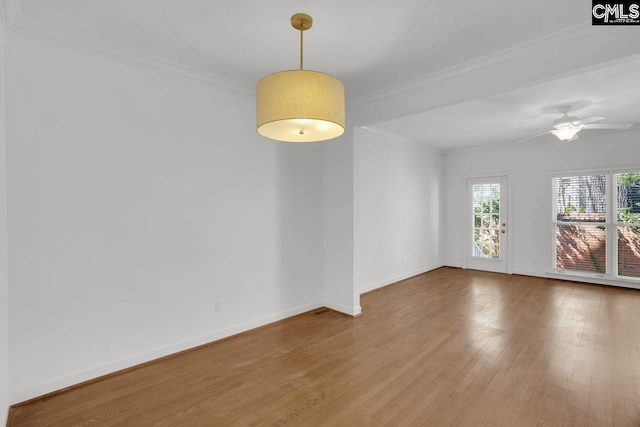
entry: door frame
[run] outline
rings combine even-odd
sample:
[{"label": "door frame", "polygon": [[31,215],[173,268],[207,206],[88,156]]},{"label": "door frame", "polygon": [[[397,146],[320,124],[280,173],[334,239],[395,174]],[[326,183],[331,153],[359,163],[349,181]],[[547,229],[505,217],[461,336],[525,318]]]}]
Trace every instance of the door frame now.
[{"label": "door frame", "polygon": [[469,213],[471,208],[470,203],[470,198],[468,192],[468,184],[470,179],[483,179],[499,177],[506,177],[507,181],[507,206],[508,222],[506,264],[506,274],[513,274],[513,235],[514,231],[513,210],[513,180],[511,171],[502,172],[475,174],[467,174],[463,175],[463,187],[461,192],[463,199],[462,205],[464,208],[464,213],[462,219],[462,228],[465,234],[462,239],[462,249],[461,247],[462,261],[461,265],[463,269],[468,269],[468,253],[471,243],[471,221]]}]

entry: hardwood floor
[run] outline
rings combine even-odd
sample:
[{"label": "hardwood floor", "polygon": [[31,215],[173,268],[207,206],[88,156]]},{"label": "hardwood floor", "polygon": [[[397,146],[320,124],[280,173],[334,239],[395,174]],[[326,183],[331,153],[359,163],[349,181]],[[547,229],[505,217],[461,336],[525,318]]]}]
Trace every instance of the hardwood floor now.
[{"label": "hardwood floor", "polygon": [[411,426],[416,425],[565,426],[640,426],[640,291],[534,278],[443,268],[362,296],[363,315],[355,319],[332,312],[318,317],[308,313],[51,397],[11,409],[9,426],[283,426]]}]

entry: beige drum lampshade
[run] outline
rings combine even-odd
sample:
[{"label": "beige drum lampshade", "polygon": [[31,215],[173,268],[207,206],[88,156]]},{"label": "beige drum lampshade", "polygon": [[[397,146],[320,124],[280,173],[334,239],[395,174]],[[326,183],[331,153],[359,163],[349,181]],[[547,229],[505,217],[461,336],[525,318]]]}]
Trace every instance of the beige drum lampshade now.
[{"label": "beige drum lampshade", "polygon": [[257,130],[260,135],[275,140],[291,142],[310,142],[321,141],[335,138],[343,134],[345,129],[345,113],[344,86],[337,78],[324,73],[306,70],[276,72],[263,78],[258,82],[256,91],[257,103]]}]

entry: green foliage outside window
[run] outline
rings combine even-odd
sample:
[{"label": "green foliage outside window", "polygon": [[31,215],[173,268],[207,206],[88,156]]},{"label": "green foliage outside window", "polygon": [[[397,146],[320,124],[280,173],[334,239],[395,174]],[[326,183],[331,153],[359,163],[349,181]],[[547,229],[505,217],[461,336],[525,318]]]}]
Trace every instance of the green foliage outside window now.
[{"label": "green foliage outside window", "polygon": [[631,223],[635,224],[640,223],[640,172],[634,173],[625,173],[617,175],[618,199],[618,209],[619,221],[625,223]]}]

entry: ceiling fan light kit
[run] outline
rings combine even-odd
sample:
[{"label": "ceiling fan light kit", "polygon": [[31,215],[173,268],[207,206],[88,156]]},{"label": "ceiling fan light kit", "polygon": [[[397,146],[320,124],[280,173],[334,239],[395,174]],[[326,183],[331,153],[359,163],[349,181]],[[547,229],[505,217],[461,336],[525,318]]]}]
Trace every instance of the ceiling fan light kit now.
[{"label": "ceiling fan light kit", "polygon": [[345,113],[344,86],[338,79],[328,74],[303,69],[303,32],[311,28],[313,22],[311,16],[304,14],[294,14],[291,19],[291,25],[300,32],[300,70],[281,71],[264,77],[257,83],[256,92],[257,116],[257,132],[264,137],[284,142],[314,142],[336,138],[343,134],[345,129]]},{"label": "ceiling fan light kit", "polygon": [[581,129],[580,127],[576,127],[569,125],[570,126],[560,127],[550,132],[560,140],[565,141],[571,140],[575,137],[577,140],[577,134]]},{"label": "ceiling fan light kit", "polygon": [[570,117],[568,114],[571,109],[568,105],[559,109],[562,114],[563,112],[563,117],[554,121],[553,126],[554,129],[550,133],[556,136],[559,140],[564,141],[568,141],[578,139],[577,133],[583,128],[577,125],[580,121],[577,117]]}]

